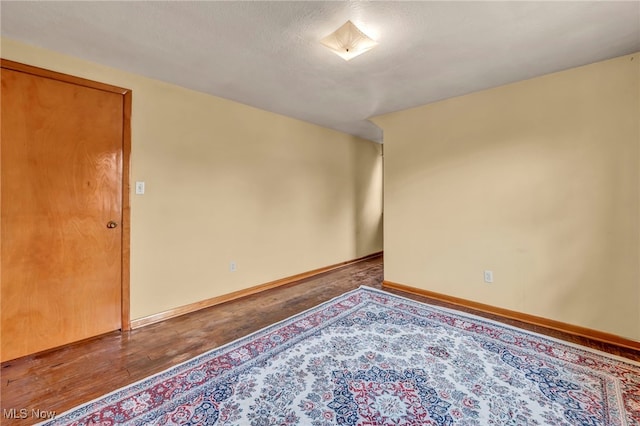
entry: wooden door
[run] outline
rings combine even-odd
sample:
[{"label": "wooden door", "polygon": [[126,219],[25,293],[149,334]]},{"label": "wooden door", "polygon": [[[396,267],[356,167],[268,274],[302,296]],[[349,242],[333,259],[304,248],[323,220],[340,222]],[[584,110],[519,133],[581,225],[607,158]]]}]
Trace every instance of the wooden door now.
[{"label": "wooden door", "polygon": [[1,360],[5,361],[119,329],[128,327],[128,280],[123,292],[123,276],[128,274],[128,261],[123,271],[123,255],[128,256],[128,222],[128,181],[124,172],[128,170],[128,148],[130,95],[128,91],[3,60],[1,74],[1,315]]}]

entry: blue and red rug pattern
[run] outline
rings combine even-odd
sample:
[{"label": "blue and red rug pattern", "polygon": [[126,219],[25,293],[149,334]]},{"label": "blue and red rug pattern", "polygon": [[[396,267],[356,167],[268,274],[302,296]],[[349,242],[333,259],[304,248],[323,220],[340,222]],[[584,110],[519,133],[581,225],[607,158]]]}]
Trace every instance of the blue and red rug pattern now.
[{"label": "blue and red rug pattern", "polygon": [[325,426],[332,425],[518,425],[586,425],[621,426],[640,425],[640,364],[573,345],[460,312],[426,305],[371,288],[362,287],[319,306],[61,415],[46,424],[51,425],[297,425]]}]

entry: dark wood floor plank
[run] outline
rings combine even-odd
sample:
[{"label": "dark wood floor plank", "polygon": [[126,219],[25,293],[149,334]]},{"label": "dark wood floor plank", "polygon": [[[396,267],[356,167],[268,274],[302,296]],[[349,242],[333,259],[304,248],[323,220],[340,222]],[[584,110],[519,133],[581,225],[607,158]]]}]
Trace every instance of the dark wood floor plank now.
[{"label": "dark wood floor plank", "polygon": [[[22,408],[62,412],[124,386],[137,381],[303,311],[362,285],[381,289],[383,278],[382,257],[371,259],[292,284],[202,310],[124,333],[116,332],[54,350],[3,363],[1,367],[0,393],[1,409]],[[559,332],[512,321],[503,322],[640,361],[640,354],[632,350],[605,345]],[[403,296],[437,305],[455,308],[439,301],[394,291]],[[24,425],[33,423],[31,419],[23,420],[2,419],[2,425]],[[482,316],[500,320],[495,316],[484,314]]]}]

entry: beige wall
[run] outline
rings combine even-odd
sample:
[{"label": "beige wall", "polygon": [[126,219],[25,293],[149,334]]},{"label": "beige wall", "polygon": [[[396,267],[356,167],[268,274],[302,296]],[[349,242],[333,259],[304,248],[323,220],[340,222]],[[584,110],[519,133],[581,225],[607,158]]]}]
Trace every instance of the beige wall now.
[{"label": "beige wall", "polygon": [[[385,141],[384,226],[386,280],[617,334],[640,341],[639,163],[640,125],[640,54],[635,54],[378,117],[374,121],[383,128]],[[493,270],[495,283],[483,283],[483,270]]]},{"label": "beige wall", "polygon": [[356,207],[354,220],[356,229],[356,257],[361,257],[382,250],[383,244],[382,212],[383,202],[383,170],[382,145],[365,141],[361,141],[355,145],[354,161],[355,160],[354,168],[356,172],[355,181],[355,197]]},{"label": "beige wall", "polygon": [[[132,183],[138,180],[146,181],[146,195],[132,195],[131,272],[131,318],[135,319],[198,301],[372,253],[382,249],[379,223],[382,173],[376,144],[311,124],[118,70],[3,39],[1,54],[4,58],[131,89],[133,93],[132,129]],[[229,272],[230,261],[237,262],[238,272]]]}]

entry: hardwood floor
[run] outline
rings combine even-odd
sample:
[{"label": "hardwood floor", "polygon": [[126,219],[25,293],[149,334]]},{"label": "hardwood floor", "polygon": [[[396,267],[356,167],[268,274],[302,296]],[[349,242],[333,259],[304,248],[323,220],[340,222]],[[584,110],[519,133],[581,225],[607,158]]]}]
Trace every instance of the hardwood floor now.
[{"label": "hardwood floor", "polygon": [[[35,423],[35,419],[8,419],[6,415],[10,409],[40,410],[62,412],[181,362],[293,315],[362,285],[381,288],[383,277],[382,256],[354,264],[283,287],[278,288],[124,333],[116,332],[61,348],[3,363],[1,369],[0,395],[3,425],[23,425]],[[640,353],[630,349],[620,348],[513,321],[504,322],[640,361]],[[443,306],[448,304],[394,291],[393,292],[410,298]],[[490,314],[481,316],[498,319]]]}]

